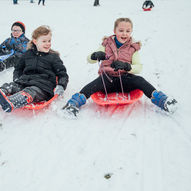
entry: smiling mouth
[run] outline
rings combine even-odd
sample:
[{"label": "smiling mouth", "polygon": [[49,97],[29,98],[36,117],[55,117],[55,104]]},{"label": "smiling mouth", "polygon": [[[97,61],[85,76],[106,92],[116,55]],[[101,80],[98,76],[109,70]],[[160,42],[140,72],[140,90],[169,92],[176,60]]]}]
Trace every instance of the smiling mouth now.
[{"label": "smiling mouth", "polygon": [[127,40],[127,37],[121,37],[122,40]]}]

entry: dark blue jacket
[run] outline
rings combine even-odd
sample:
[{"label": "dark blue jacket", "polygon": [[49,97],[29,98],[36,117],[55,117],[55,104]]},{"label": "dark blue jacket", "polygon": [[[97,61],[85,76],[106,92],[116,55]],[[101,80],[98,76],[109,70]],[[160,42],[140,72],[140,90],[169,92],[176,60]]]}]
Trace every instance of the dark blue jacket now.
[{"label": "dark blue jacket", "polygon": [[11,33],[11,37],[7,39],[0,45],[0,50],[1,48],[10,49],[8,50],[13,49],[14,51],[14,55],[20,57],[25,51],[26,53],[27,44],[29,41],[29,39],[25,37],[24,32],[20,37],[16,38],[12,36],[12,35]]}]

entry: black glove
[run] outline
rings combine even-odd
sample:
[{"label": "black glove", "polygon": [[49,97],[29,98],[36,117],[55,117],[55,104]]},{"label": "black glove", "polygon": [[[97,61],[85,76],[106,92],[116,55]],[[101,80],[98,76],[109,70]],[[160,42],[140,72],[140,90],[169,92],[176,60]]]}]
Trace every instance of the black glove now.
[{"label": "black glove", "polygon": [[0,48],[0,55],[5,55],[10,54],[11,51],[9,51],[11,50],[6,47],[4,46]]},{"label": "black glove", "polygon": [[105,54],[106,56],[105,52],[99,51],[97,52],[92,53],[91,58],[92,60],[96,60],[100,61],[101,60],[105,60]]},{"label": "black glove", "polygon": [[111,65],[112,68],[114,68],[114,71],[122,70],[129,71],[131,70],[131,65],[129,63],[120,61],[114,61]]},{"label": "black glove", "polygon": [[15,65],[17,61],[17,59],[19,58],[14,55],[11,56],[5,60],[4,61],[5,65],[6,63],[6,69],[11,67],[15,66]]},{"label": "black glove", "polygon": [[4,70],[6,67],[5,63],[2,61],[0,61],[0,72]]}]

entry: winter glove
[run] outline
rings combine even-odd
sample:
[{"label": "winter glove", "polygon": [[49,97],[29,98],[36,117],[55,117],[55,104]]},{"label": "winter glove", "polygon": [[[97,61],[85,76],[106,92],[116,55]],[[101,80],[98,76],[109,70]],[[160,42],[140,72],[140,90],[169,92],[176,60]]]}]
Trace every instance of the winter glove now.
[{"label": "winter glove", "polygon": [[5,66],[6,64],[6,69],[11,67],[15,66],[15,64],[17,60],[16,56],[14,55],[11,56],[5,60],[4,59]]},{"label": "winter glove", "polygon": [[57,85],[54,91],[54,95],[59,94],[57,95],[62,96],[64,93],[64,89],[61,85]]},{"label": "winter glove", "polygon": [[114,71],[122,70],[129,71],[131,70],[131,65],[129,63],[120,61],[114,61],[111,65],[112,68],[114,68]]},{"label": "winter glove", "polygon": [[10,53],[10,51],[6,46],[2,46],[1,48],[0,46],[0,54],[2,55],[6,55]]},{"label": "winter glove", "polygon": [[105,54],[106,56],[105,52],[99,51],[97,52],[92,53],[91,58],[92,60],[96,60],[100,61],[101,60],[105,60]]},{"label": "winter glove", "polygon": [[6,67],[5,63],[2,61],[0,61],[0,72],[4,70]]}]

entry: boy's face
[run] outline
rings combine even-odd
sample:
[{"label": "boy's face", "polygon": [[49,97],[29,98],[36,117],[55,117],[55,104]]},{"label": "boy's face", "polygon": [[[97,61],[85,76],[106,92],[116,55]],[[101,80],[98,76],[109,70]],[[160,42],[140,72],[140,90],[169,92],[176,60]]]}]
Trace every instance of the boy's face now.
[{"label": "boy's face", "polygon": [[18,26],[13,26],[12,29],[12,36],[15,38],[17,38],[23,34],[22,29]]},{"label": "boy's face", "polygon": [[33,39],[33,42],[36,46],[38,51],[48,53],[51,47],[51,38],[52,36],[50,32],[49,34],[45,35],[43,35],[37,38],[38,39]]},{"label": "boy's face", "polygon": [[127,22],[123,22],[125,21],[121,22],[120,22],[116,28],[114,30],[114,34],[115,34],[118,41],[123,44],[129,40],[131,36],[132,30],[132,28],[131,23]]}]

